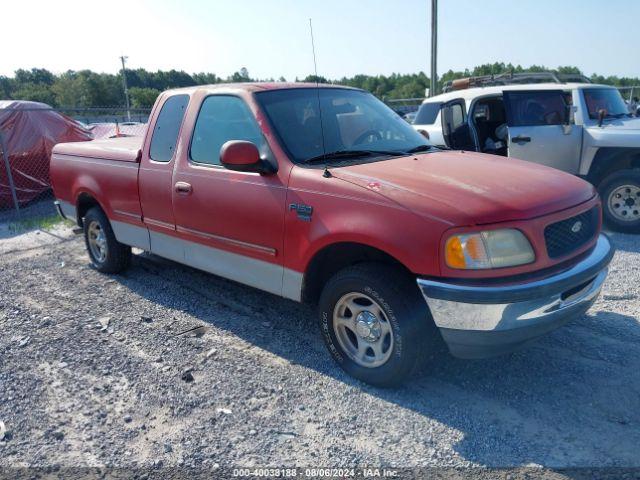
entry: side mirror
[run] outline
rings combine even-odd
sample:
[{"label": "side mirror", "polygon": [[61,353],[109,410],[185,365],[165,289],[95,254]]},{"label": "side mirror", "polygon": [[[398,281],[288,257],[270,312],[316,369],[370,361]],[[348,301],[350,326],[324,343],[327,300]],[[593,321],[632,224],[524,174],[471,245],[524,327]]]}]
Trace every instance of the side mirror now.
[{"label": "side mirror", "polygon": [[274,173],[274,168],[267,162],[261,159],[259,151],[256,145],[252,142],[239,140],[232,140],[224,143],[220,151],[220,156],[221,164],[226,168],[230,170],[244,172],[251,172],[263,174]]}]

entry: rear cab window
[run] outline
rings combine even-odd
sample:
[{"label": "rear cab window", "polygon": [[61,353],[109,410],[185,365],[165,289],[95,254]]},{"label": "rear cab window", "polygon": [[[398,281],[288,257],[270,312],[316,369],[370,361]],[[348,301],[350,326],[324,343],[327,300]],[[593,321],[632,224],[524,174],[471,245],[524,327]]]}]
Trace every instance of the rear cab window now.
[{"label": "rear cab window", "polygon": [[434,124],[439,112],[443,102],[432,102],[430,103],[424,103],[420,106],[413,124],[418,125],[429,125]]},{"label": "rear cab window", "polygon": [[189,100],[189,96],[185,94],[170,96],[164,103],[155,123],[150,146],[150,159],[157,162],[169,162],[173,157],[175,150],[178,136]]}]

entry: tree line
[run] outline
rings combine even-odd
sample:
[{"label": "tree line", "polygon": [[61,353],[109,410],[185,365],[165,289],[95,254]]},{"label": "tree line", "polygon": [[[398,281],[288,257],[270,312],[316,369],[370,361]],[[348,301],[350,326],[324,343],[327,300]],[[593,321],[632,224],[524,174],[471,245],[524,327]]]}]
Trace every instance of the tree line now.
[{"label": "tree line", "polygon": [[[44,68],[18,69],[12,77],[0,76],[0,99],[30,100],[46,103],[54,107],[71,107],[76,108],[124,105],[125,99],[121,74],[97,73],[89,70],[69,71],[56,75]],[[245,67],[225,78],[212,73],[191,73],[175,70],[153,72],[141,69],[127,69],[125,73],[132,108],[146,108],[152,106],[158,94],[166,89],[227,82],[276,81],[273,79],[253,79]],[[307,81],[340,84],[364,89],[383,99],[393,99],[423,97],[430,83],[429,78],[424,72],[410,74],[372,75],[359,75],[337,79],[329,79],[311,75],[294,81]],[[563,66],[553,69],[536,65],[525,67],[498,62],[479,66],[461,71],[448,70],[438,80],[439,88],[447,81],[470,76],[496,74],[552,71],[559,73],[582,73],[577,67]],[[640,78],[594,75],[590,77],[592,81],[617,86],[640,86]],[[286,81],[285,77],[280,77],[277,81]]]}]

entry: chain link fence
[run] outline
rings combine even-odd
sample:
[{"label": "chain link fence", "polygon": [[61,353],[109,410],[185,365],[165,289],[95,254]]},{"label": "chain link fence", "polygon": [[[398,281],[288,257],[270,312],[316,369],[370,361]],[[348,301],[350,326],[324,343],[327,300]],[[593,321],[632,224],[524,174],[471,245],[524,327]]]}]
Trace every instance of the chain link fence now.
[{"label": "chain link fence", "polygon": [[150,109],[132,109],[128,111],[120,107],[94,108],[64,108],[60,109],[44,108],[40,104],[30,109],[29,102],[17,103],[7,108],[0,108],[0,221],[16,218],[23,218],[32,212],[53,211],[51,203],[53,197],[49,173],[51,150],[56,143],[76,141],[87,141],[124,136],[141,136],[145,134]]}]

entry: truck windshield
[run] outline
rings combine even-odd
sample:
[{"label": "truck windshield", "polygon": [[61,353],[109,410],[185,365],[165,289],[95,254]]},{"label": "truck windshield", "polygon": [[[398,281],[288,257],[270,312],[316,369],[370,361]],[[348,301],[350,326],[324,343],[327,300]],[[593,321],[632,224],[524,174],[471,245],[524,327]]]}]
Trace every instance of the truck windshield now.
[{"label": "truck windshield", "polygon": [[394,154],[403,155],[410,151],[428,150],[429,146],[424,137],[414,130],[409,124],[383,103],[367,92],[340,88],[295,88],[258,92],[256,97],[269,119],[284,147],[294,162],[299,163],[312,162],[322,157],[343,159],[376,158],[377,154],[388,157]]},{"label": "truck windshield", "polygon": [[629,111],[619,91],[613,88],[589,88],[583,90],[585,100],[589,114],[589,118],[593,119],[597,119],[599,110],[603,109],[607,112],[607,117],[621,117],[629,115]]}]

